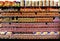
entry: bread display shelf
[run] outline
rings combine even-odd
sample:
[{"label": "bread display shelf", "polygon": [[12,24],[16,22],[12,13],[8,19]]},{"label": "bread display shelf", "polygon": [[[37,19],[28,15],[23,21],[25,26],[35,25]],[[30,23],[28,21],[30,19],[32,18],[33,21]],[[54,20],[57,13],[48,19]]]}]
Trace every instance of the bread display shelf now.
[{"label": "bread display shelf", "polygon": [[0,17],[53,17],[57,16],[60,17],[60,14],[58,12],[54,13],[41,13],[37,12],[39,13],[36,13],[32,12],[34,13],[31,12],[29,13],[2,13],[1,12]]},{"label": "bread display shelf", "polygon": [[9,27],[5,28],[0,28],[0,31],[4,31],[13,32],[41,32],[48,31],[49,32],[53,31],[57,32],[55,31],[60,31],[60,28],[10,28],[12,27],[8,28]]},{"label": "bread display shelf", "polygon": [[60,8],[60,6],[18,6],[20,7],[12,6],[7,7],[5,6],[6,7],[0,6],[0,8],[34,8],[38,7],[41,8],[39,7],[44,8],[48,8],[46,7],[53,8]]},{"label": "bread display shelf", "polygon": [[2,21],[0,22],[21,22],[21,23],[25,22],[29,23],[27,22],[53,22],[53,18],[2,18]]},{"label": "bread display shelf", "polygon": [[[26,1],[22,0],[21,2],[16,1],[10,2],[12,1],[3,1],[5,2],[1,1],[0,2],[0,38],[3,38],[1,39],[5,38],[6,40],[6,38],[13,39],[56,39],[60,38],[59,36],[60,34],[60,8],[59,4],[60,6],[60,2],[50,1],[52,0],[46,1],[48,0],[42,1],[43,0],[37,1]],[[28,34],[26,33],[31,33],[29,34]],[[32,33],[34,34],[30,34]],[[48,32],[48,36],[47,34]],[[20,33],[21,32],[23,33]],[[16,34],[13,34],[14,33]]]},{"label": "bread display shelf", "polygon": [[1,22],[0,27],[10,27],[23,28],[49,28],[47,27],[54,28],[59,28],[60,26],[60,24],[58,23],[46,23],[48,24],[44,23],[10,23],[12,24],[6,23],[2,23]]},{"label": "bread display shelf", "polygon": [[14,35],[9,36],[11,35],[0,35],[0,39],[59,39],[59,35],[30,35],[18,34],[12,34]]}]

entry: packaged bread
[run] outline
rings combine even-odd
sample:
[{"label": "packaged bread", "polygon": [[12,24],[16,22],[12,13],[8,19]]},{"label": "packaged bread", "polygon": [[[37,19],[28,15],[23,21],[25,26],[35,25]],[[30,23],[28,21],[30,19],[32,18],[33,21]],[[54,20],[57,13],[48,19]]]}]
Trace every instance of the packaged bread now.
[{"label": "packaged bread", "polygon": [[1,35],[4,35],[6,33],[4,32],[0,32]]},{"label": "packaged bread", "polygon": [[43,1],[41,0],[41,6],[43,6]]},{"label": "packaged bread", "polygon": [[47,0],[46,2],[46,6],[50,6],[50,4],[51,0]]},{"label": "packaged bread", "polygon": [[32,1],[32,5],[33,7],[35,3],[33,2],[35,1]]},{"label": "packaged bread", "polygon": [[24,6],[24,1],[21,1],[20,4],[20,6]]},{"label": "packaged bread", "polygon": [[22,1],[26,1],[24,0],[19,0]]},{"label": "packaged bread", "polygon": [[32,0],[27,0],[29,1],[28,4],[29,2],[28,6],[32,6]]},{"label": "packaged bread", "polygon": [[19,7],[20,6],[20,2],[16,1],[16,6]]},{"label": "packaged bread", "polygon": [[43,6],[46,6],[46,0],[43,0]]},{"label": "packaged bread", "polygon": [[39,6],[42,6],[42,0],[39,1]]},{"label": "packaged bread", "polygon": [[51,0],[50,2],[50,6],[54,6],[54,0]]},{"label": "packaged bread", "polygon": [[16,2],[14,0],[12,3],[12,6],[15,6]]},{"label": "packaged bread", "polygon": [[3,1],[0,1],[0,6],[3,6]]},{"label": "packaged bread", "polygon": [[54,1],[54,6],[58,6],[58,1]]},{"label": "packaged bread", "polygon": [[6,2],[5,0],[4,5],[5,6],[9,5],[7,0]]},{"label": "packaged bread", "polygon": [[35,1],[35,6],[39,6],[39,1]]},{"label": "packaged bread", "polygon": [[37,6],[39,6],[39,1],[37,1]]},{"label": "packaged bread", "polygon": [[10,2],[11,1],[6,1],[4,2],[5,4],[3,5],[9,7],[11,5]]},{"label": "packaged bread", "polygon": [[27,0],[25,2],[25,6],[28,6],[29,5],[29,1]]},{"label": "packaged bread", "polygon": [[0,21],[2,21],[2,18],[0,18]]},{"label": "packaged bread", "polygon": [[56,2],[56,6],[58,6],[58,2]]},{"label": "packaged bread", "polygon": [[27,6],[30,6],[30,1],[27,1]]}]

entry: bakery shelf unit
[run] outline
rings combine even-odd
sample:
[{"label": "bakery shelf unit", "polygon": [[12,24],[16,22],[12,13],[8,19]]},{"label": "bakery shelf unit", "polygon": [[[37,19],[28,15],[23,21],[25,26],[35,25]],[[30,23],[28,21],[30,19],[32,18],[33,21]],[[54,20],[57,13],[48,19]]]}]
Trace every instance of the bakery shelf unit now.
[{"label": "bakery shelf unit", "polygon": [[[16,4],[19,4],[15,6],[13,5],[14,6],[7,5],[9,6],[4,5],[2,6],[0,2],[0,38],[3,38],[8,39],[6,38],[15,39],[59,39],[60,31],[60,6],[23,6],[25,5],[20,6],[20,2],[16,2]],[[23,1],[22,0],[22,2],[23,2]],[[8,3],[9,3],[9,2],[8,1]],[[14,3],[13,2],[13,4],[14,4]],[[5,37],[4,38],[4,36],[5,36]]]}]

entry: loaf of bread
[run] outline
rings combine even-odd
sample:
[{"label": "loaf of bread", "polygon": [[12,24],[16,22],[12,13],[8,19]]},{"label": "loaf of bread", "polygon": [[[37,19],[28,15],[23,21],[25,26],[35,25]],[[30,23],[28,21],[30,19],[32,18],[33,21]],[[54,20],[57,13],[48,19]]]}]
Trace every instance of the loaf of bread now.
[{"label": "loaf of bread", "polygon": [[13,33],[11,32],[7,32],[6,35],[11,35]]},{"label": "loaf of bread", "polygon": [[1,35],[4,35],[6,33],[4,32],[0,32]]}]

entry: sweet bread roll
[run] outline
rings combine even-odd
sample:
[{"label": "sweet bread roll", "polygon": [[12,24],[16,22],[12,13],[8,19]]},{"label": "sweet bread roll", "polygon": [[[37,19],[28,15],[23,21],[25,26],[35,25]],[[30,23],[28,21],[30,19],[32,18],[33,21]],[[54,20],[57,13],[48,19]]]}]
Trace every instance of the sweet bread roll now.
[{"label": "sweet bread roll", "polygon": [[50,32],[50,35],[54,35],[54,32]]}]

